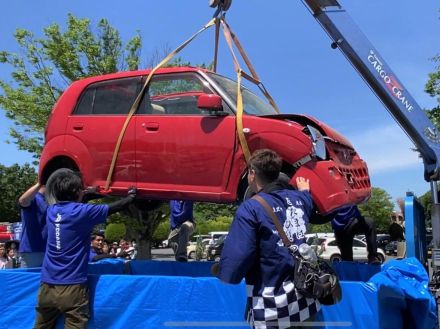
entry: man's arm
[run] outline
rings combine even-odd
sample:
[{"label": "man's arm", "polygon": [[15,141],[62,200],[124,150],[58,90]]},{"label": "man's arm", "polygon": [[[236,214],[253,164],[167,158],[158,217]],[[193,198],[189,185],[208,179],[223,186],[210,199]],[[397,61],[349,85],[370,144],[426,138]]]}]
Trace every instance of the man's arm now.
[{"label": "man's arm", "polygon": [[108,215],[110,215],[125,209],[129,204],[133,202],[136,196],[136,189],[134,188],[130,188],[126,197],[117,201],[108,204],[109,209],[108,211]]},{"label": "man's arm", "polygon": [[41,187],[40,183],[37,183],[31,187],[25,192],[22,194],[18,200],[19,205],[24,208],[28,207],[30,206],[32,201],[35,197]]},{"label": "man's arm", "polygon": [[225,241],[218,269],[218,278],[224,282],[236,284],[241,282],[254,262],[256,256],[257,244],[255,221],[253,217],[253,213],[249,210],[242,206],[238,209],[230,229],[228,236]]}]

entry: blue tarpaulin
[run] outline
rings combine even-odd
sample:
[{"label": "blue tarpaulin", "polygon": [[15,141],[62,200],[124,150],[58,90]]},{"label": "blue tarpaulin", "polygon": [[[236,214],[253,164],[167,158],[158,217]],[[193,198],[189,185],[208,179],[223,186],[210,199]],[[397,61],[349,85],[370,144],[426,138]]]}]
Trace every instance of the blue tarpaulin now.
[{"label": "blue tarpaulin", "polygon": [[[173,262],[147,261],[138,261],[127,263],[115,260],[106,260],[90,266],[89,284],[91,291],[91,304],[92,314],[88,328],[208,328],[244,328],[245,288],[244,282],[238,285],[224,284],[209,274],[210,262],[192,262],[184,264]],[[432,328],[420,326],[430,323],[418,320],[419,326],[408,327],[409,316],[419,319],[426,316],[432,320],[434,315],[430,313],[433,299],[426,293],[425,278],[422,272],[423,268],[409,267],[412,277],[396,269],[411,265],[402,265],[403,261],[397,261],[399,266],[391,262],[367,283],[359,281],[342,281],[343,299],[339,304],[332,306],[325,306],[317,321],[325,321],[326,325],[319,327],[329,329],[346,328],[367,329]],[[30,270],[10,270],[0,271],[0,288],[2,313],[0,328],[32,328],[35,316],[34,306],[36,302],[40,276],[36,269]],[[354,265],[341,263],[337,271],[353,272],[365,279],[368,275],[377,270],[361,264]],[[117,274],[105,274],[114,270]],[[57,328],[61,328],[63,323],[59,322]]]},{"label": "blue tarpaulin", "polygon": [[392,260],[383,265],[382,271],[371,278],[370,282],[378,288],[379,296],[383,306],[380,310],[380,314],[384,315],[384,319],[391,319],[384,314],[393,314],[393,321],[390,321],[389,325],[394,325],[399,318],[402,324],[401,328],[422,329],[426,329],[437,328],[436,322],[437,316],[436,303],[428,288],[429,279],[426,270],[418,260],[414,257],[401,260]]}]

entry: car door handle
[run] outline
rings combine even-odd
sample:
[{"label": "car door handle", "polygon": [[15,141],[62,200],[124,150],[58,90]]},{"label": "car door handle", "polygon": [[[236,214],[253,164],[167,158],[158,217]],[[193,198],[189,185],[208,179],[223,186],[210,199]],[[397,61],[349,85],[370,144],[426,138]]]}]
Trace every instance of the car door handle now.
[{"label": "car door handle", "polygon": [[76,123],[78,124],[74,124],[73,129],[75,131],[82,131],[84,127],[85,126],[81,123]]},{"label": "car door handle", "polygon": [[158,131],[159,129],[159,123],[153,122],[150,122],[146,123],[142,123],[142,128],[143,126],[145,130],[150,131]]}]

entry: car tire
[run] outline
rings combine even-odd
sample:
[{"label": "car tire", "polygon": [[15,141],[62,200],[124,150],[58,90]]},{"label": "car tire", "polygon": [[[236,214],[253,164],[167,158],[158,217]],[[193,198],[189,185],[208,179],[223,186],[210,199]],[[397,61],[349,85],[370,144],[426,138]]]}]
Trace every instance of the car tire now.
[{"label": "car tire", "polygon": [[378,254],[377,256],[381,264],[383,264],[385,260],[384,256],[382,254]]},{"label": "car tire", "polygon": [[330,263],[337,262],[341,262],[342,260],[342,259],[341,255],[337,254],[335,254],[331,256],[330,259]]},{"label": "car tire", "polygon": [[196,257],[196,255],[195,251],[191,251],[188,256],[188,258],[193,259],[197,258]]},{"label": "car tire", "polygon": [[[253,197],[256,193],[252,191],[248,185],[246,183],[246,188],[243,197],[243,202]],[[290,182],[291,177],[290,177],[286,174],[282,172],[280,172],[279,177],[282,181],[285,181]]]}]

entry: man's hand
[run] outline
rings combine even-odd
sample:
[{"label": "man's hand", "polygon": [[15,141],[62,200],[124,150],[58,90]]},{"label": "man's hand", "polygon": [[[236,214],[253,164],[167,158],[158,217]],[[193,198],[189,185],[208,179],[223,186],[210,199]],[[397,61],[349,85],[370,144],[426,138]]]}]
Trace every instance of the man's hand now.
[{"label": "man's hand", "polygon": [[310,186],[309,179],[307,179],[303,177],[297,177],[296,180],[297,189],[300,191],[310,191]]},{"label": "man's hand", "polygon": [[131,198],[135,198],[137,193],[137,191],[136,187],[130,187],[128,190],[128,191],[127,195],[133,197]]}]

